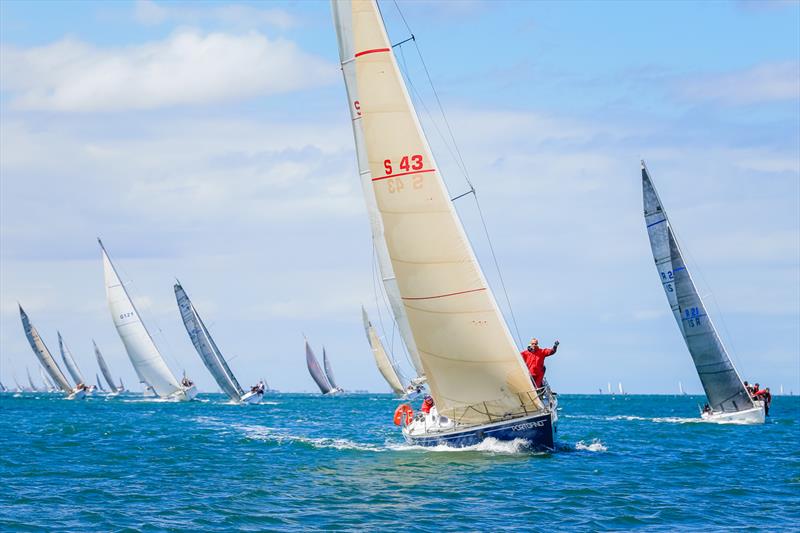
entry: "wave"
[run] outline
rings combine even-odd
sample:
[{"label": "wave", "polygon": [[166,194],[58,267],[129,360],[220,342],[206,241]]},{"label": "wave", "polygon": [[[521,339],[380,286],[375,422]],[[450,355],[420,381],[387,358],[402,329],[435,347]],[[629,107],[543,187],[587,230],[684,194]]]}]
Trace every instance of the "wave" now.
[{"label": "wave", "polygon": [[524,439],[515,439],[512,441],[501,441],[493,437],[488,437],[479,443],[474,445],[462,447],[455,447],[444,444],[430,447],[417,445],[403,444],[387,444],[387,448],[396,451],[408,451],[412,450],[434,452],[463,452],[474,451],[505,455],[543,453],[548,452],[532,452],[530,449],[530,442]]},{"label": "wave", "polygon": [[582,440],[576,443],[574,449],[580,451],[601,452],[605,452],[609,450],[598,438],[593,439],[591,443],[587,444]]}]

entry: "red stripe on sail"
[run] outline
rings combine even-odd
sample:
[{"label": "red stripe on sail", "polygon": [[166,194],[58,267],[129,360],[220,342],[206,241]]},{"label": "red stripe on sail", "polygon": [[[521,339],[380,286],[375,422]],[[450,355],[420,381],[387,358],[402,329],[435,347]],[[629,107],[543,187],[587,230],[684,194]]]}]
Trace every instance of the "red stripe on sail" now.
[{"label": "red stripe on sail", "polygon": [[481,291],[487,290],[485,288],[479,288],[463,291],[439,295],[422,297],[403,297],[402,300],[421,300],[434,299],[452,296]]},{"label": "red stripe on sail", "polygon": [[408,175],[418,174],[423,173],[434,172],[436,169],[426,169],[424,170],[412,171],[401,173],[382,176],[372,179],[372,181],[377,181],[385,179]]},{"label": "red stripe on sail", "polygon": [[354,57],[358,57],[369,54],[383,52],[388,52],[392,49],[388,48],[381,48],[377,49],[372,49],[361,51],[362,52],[355,53]]}]

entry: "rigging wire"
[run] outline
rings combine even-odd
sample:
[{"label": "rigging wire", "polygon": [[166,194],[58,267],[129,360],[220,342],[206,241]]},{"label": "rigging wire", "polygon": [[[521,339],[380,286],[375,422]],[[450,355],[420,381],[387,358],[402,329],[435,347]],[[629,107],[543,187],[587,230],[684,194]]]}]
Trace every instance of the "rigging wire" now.
[{"label": "rigging wire", "polygon": [[[396,0],[392,0],[411,38],[400,42],[396,44],[400,50],[406,77],[413,92],[433,124],[437,132],[443,140],[445,145],[461,171],[471,191],[457,196],[452,200],[460,198],[470,193],[473,195],[479,216],[504,295],[515,330],[518,342],[522,345],[522,340],[514,312],[494,247],[478,197],[462,155],[438,93],[433,83],[430,73],[415,37]],[[413,83],[410,75],[402,45],[410,40],[413,42],[427,79],[432,91],[442,118],[450,138],[451,148],[438,126]]]}]

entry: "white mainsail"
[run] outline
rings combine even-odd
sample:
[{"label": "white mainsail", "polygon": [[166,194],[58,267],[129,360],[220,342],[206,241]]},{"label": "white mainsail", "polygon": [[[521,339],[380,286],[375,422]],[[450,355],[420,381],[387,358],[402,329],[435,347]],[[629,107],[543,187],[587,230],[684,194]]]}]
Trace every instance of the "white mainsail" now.
[{"label": "white mainsail", "polygon": [[222,390],[226,394],[234,401],[239,401],[244,394],[244,392],[212,338],[206,327],[180,283],[175,283],[174,289],[181,316],[192,343],[206,367]]},{"label": "white mainsail", "polygon": [[722,412],[739,411],[753,408],[754,404],[731,361],[721,341],[690,276],[668,218],[643,160],[641,165],[643,193],[644,214],[654,259],[666,294],[675,318],[694,363],[712,410]]},{"label": "white mainsail", "polygon": [[137,374],[141,382],[151,387],[159,397],[168,397],[182,391],[178,381],[169,369],[142,321],[140,316],[108,256],[102,242],[98,239],[101,247],[107,298],[109,307],[114,324]]},{"label": "white mainsail", "polygon": [[362,315],[365,332],[378,368],[381,374],[394,393],[402,396],[405,392],[402,382],[394,366],[391,362],[384,348],[382,343],[368,317],[366,310],[362,306]]},{"label": "white mainsail", "polygon": [[104,358],[95,341],[93,340],[93,344],[94,350],[99,367],[103,376],[112,392],[120,392],[122,389],[118,389],[113,380],[112,376]]},{"label": "white mainsail", "polygon": [[310,374],[320,389],[320,391],[324,394],[330,393],[333,389],[324,373],[307,340],[305,342],[306,360],[308,369]]},{"label": "white mainsail", "polygon": [[86,382],[70,351],[63,340],[62,335],[57,331],[60,352],[68,372],[76,384],[86,384]]},{"label": "white mainsail", "polygon": [[370,224],[374,249],[383,286],[401,337],[405,345],[419,380],[424,380],[424,370],[404,306],[384,235],[383,223],[371,181],[372,175],[369,164],[361,113],[356,79],[355,52],[352,35],[352,15],[349,3],[343,2],[334,2],[333,9],[339,47],[340,57],[345,84],[349,102],[353,103],[350,108],[359,174]]},{"label": "white mainsail", "polygon": [[[362,123],[367,172],[360,177],[374,193],[383,228],[383,234],[400,295],[430,390],[441,413],[464,424],[482,424],[512,413],[542,409],[529,375],[492,293],[475,257],[439,172],[402,78],[376,4],[373,0],[334,1],[333,6],[343,71],[354,69],[355,87],[349,102],[353,120]],[[353,128],[358,144],[359,128]]]},{"label": "white mainsail", "polygon": [[20,305],[19,310],[24,330],[27,338],[35,354],[44,368],[61,390],[65,392],[72,392],[72,387],[56,362],[36,329],[31,323],[28,316]]}]

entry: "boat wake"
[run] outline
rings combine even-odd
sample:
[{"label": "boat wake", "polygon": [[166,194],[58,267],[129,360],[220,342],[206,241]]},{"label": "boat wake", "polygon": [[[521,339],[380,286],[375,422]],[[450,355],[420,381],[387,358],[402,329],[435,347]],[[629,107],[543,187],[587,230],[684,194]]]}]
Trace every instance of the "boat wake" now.
[{"label": "boat wake", "polygon": [[578,451],[601,452],[605,452],[609,449],[598,439],[594,439],[588,444],[583,440],[576,442],[574,449]]},{"label": "boat wake", "polygon": [[501,441],[492,437],[488,437],[476,445],[461,447],[455,447],[443,444],[432,447],[406,444],[387,444],[388,449],[396,451],[404,451],[415,450],[430,452],[465,452],[472,451],[485,452],[490,454],[507,455],[548,453],[546,452],[538,452],[530,450],[530,442],[524,439],[515,439],[512,441]]}]

